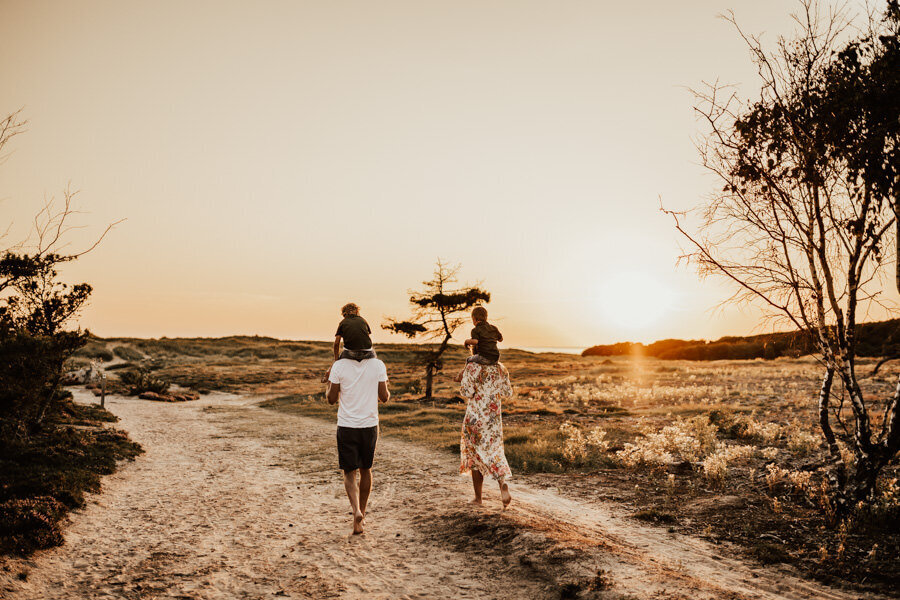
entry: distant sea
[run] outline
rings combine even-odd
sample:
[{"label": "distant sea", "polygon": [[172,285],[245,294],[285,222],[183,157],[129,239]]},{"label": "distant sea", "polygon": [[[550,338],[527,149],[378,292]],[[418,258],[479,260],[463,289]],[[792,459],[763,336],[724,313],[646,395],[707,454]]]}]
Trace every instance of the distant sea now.
[{"label": "distant sea", "polygon": [[517,347],[517,349],[535,353],[553,353],[576,354],[580,355],[585,348],[583,347]]}]

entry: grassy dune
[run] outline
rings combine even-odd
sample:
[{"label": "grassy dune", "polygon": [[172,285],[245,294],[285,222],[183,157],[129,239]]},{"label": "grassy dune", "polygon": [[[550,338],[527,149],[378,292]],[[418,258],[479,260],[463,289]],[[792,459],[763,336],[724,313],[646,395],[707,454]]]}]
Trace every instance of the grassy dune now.
[{"label": "grassy dune", "polygon": [[[828,526],[830,509],[816,470],[826,459],[815,423],[815,403],[820,369],[814,358],[738,361],[695,362],[625,357],[587,357],[505,350],[502,356],[518,393],[503,406],[506,452],[515,475],[525,475],[579,497],[620,502],[639,518],[716,540],[735,541],[760,562],[789,562],[820,578],[849,581],[861,589],[896,589],[900,582],[900,489],[897,485],[898,468],[895,464],[883,477],[878,505],[842,527]],[[150,369],[155,376],[201,391],[214,389],[268,396],[263,407],[333,421],[336,408],[326,404],[320,378],[331,362],[331,345],[324,342],[296,342],[254,337],[232,337],[219,339],[94,340],[80,360],[111,354],[128,365]],[[465,406],[452,379],[463,365],[465,355],[459,347],[449,351],[436,382],[435,402],[421,402],[422,369],[415,361],[424,346],[393,344],[376,347],[389,369],[393,401],[381,407],[382,433],[443,451],[453,461],[458,452],[460,426]],[[871,398],[888,398],[897,377],[896,364],[862,381]],[[859,370],[871,370],[872,361],[863,360]]]}]

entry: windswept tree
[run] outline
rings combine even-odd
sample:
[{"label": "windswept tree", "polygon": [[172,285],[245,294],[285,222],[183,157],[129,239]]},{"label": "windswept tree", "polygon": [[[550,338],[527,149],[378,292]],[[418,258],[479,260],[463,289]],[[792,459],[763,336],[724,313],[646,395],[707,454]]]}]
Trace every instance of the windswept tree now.
[{"label": "windswept tree", "polygon": [[433,394],[433,382],[434,374],[442,369],[441,356],[447,348],[454,331],[466,321],[467,311],[477,305],[490,302],[490,293],[477,286],[469,286],[457,287],[457,276],[459,265],[451,267],[438,260],[431,280],[423,282],[424,289],[418,291],[410,290],[410,303],[413,309],[413,315],[407,320],[388,319],[382,326],[385,330],[404,335],[411,339],[418,337],[431,341],[441,339],[438,347],[425,353],[423,359],[426,374],[425,399],[430,400]]},{"label": "windswept tree", "polygon": [[[93,288],[87,283],[69,285],[59,280],[59,266],[76,260],[93,249],[113,226],[109,226],[90,247],[74,252],[64,252],[66,235],[72,228],[69,223],[74,212],[72,202],[75,194],[67,189],[61,205],[49,201],[34,219],[34,229],[29,237],[0,251],[0,439],[7,440],[23,436],[40,425],[55,401],[60,397],[60,382],[64,363],[86,340],[88,333],[79,329],[71,330],[65,327],[87,302]],[[15,112],[0,123],[0,151],[9,139],[21,131],[24,124]]]},{"label": "windswept tree", "polygon": [[[861,306],[876,302],[896,219],[898,180],[898,95],[890,97],[883,90],[898,90],[897,45],[900,16],[896,0],[891,0],[882,20],[871,18],[870,32],[853,38],[845,14],[822,10],[816,0],[802,0],[795,20],[799,27],[792,39],[780,38],[770,52],[757,37],[744,34],[729,17],[748,46],[762,82],[758,99],[745,103],[727,89],[714,84],[697,93],[696,110],[709,133],[698,145],[703,165],[719,178],[723,187],[697,209],[700,224],[689,228],[684,214],[667,211],[692,248],[686,257],[698,265],[701,275],[722,275],[735,285],[734,301],[753,302],[812,337],[822,359],[823,375],[818,401],[818,422],[830,453],[827,475],[837,513],[843,513],[872,498],[881,470],[900,450],[900,387],[887,399],[865,398],[858,382],[856,362],[857,316]],[[844,428],[843,407],[832,402],[832,382],[837,375],[850,397],[850,428]],[[842,461],[841,443],[851,449],[851,465]]]}]

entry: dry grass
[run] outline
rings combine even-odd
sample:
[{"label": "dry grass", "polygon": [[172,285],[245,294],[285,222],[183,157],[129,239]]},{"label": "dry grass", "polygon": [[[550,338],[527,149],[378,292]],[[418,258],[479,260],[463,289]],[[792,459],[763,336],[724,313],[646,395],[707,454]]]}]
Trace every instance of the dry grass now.
[{"label": "dry grass", "polygon": [[[738,542],[761,561],[786,560],[822,577],[843,577],[866,589],[885,589],[900,583],[894,573],[900,572],[900,493],[893,481],[898,475],[896,465],[887,471],[877,506],[851,523],[845,533],[822,528],[827,508],[816,467],[824,462],[824,451],[816,425],[815,403],[821,369],[813,358],[742,361],[690,362],[625,357],[603,358],[504,350],[503,357],[518,393],[503,405],[506,454],[515,474],[535,474],[569,493],[625,502],[640,514],[666,514],[666,519],[651,519],[692,533]],[[131,347],[145,356],[140,362],[158,377],[200,390],[213,389],[272,395],[265,407],[333,421],[336,410],[325,403],[320,378],[331,362],[330,344],[322,342],[291,342],[262,338],[236,337],[217,340],[106,340],[107,347],[132,358]],[[394,399],[380,408],[383,434],[456,454],[464,406],[452,378],[463,365],[464,353],[456,347],[446,354],[445,369],[436,379],[436,403],[420,402],[422,370],[414,361],[422,346],[393,344],[375,348],[388,367]],[[887,399],[900,368],[894,363],[877,376],[861,380],[867,396]],[[858,370],[866,374],[874,361],[862,360]],[[846,405],[841,416],[850,417]]]}]

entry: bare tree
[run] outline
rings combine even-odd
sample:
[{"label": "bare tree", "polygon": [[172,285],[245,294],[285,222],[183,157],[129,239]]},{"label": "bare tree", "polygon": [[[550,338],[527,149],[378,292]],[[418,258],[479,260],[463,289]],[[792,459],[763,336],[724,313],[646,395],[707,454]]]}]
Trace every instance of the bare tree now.
[{"label": "bare tree", "polygon": [[[69,330],[65,327],[87,302],[92,290],[88,283],[69,285],[61,281],[58,270],[61,265],[75,260],[94,249],[117,223],[110,224],[89,247],[73,251],[69,249],[65,239],[70,231],[77,228],[71,224],[71,218],[77,213],[72,204],[76,193],[66,188],[61,204],[49,200],[35,216],[31,232],[25,239],[0,251],[0,439],[19,437],[40,425],[54,401],[60,397],[60,381],[65,360],[84,344],[88,334],[80,329]],[[25,124],[16,112],[0,121],[0,151],[11,138],[21,132]]]},{"label": "bare tree", "polygon": [[[746,42],[761,79],[760,98],[745,104],[728,88],[712,83],[696,93],[696,111],[710,133],[697,144],[703,165],[720,179],[723,187],[696,210],[700,225],[687,227],[684,213],[668,212],[692,249],[685,257],[697,264],[701,275],[722,275],[736,286],[732,301],[760,303],[772,315],[813,336],[825,369],[818,398],[818,421],[831,457],[828,475],[839,514],[872,497],[879,472],[900,451],[900,388],[882,405],[881,428],[875,431],[873,415],[880,403],[864,398],[856,370],[857,316],[861,306],[878,301],[879,279],[896,220],[892,200],[882,192],[888,188],[867,185],[865,175],[854,169],[846,146],[836,143],[838,130],[849,122],[835,119],[836,103],[849,101],[829,93],[839,81],[835,67],[838,48],[848,43],[850,21],[842,11],[824,10],[816,0],[801,0],[799,13],[794,16],[799,31],[790,39],[779,38],[772,51],[765,49],[759,38],[743,33],[732,15],[726,16]],[[833,429],[832,382],[837,374],[849,394],[854,427],[851,435],[838,436]],[[854,461],[848,466],[842,461],[839,440],[851,447]],[[875,26],[895,31],[896,24],[889,19]]]},{"label": "bare tree", "polygon": [[434,374],[442,369],[441,357],[448,346],[454,331],[465,322],[464,314],[471,308],[481,303],[490,301],[490,293],[477,286],[456,287],[459,265],[449,266],[438,260],[431,280],[423,282],[424,289],[420,291],[410,290],[410,302],[413,308],[413,316],[407,320],[388,319],[382,326],[385,330],[405,335],[411,339],[420,335],[426,339],[433,340],[441,339],[440,345],[435,349],[426,353],[423,359],[426,371],[425,399],[431,400],[433,393],[433,382]]}]

